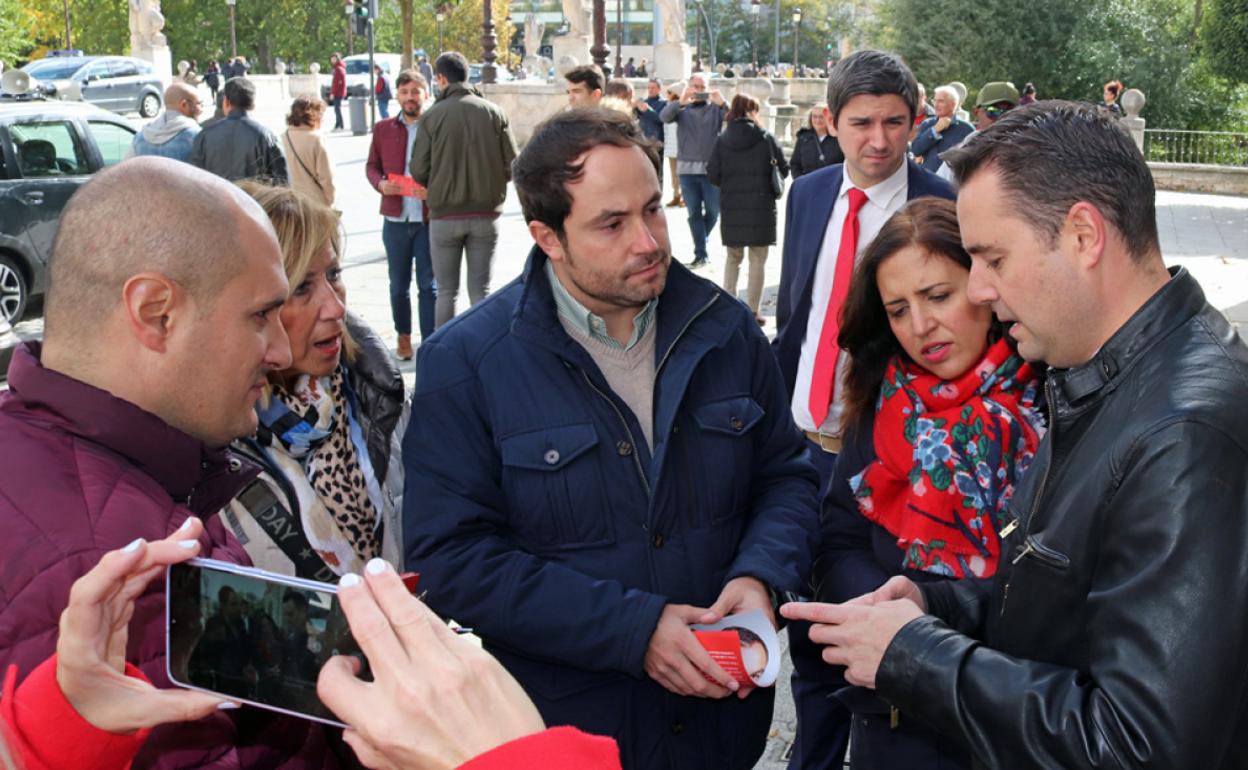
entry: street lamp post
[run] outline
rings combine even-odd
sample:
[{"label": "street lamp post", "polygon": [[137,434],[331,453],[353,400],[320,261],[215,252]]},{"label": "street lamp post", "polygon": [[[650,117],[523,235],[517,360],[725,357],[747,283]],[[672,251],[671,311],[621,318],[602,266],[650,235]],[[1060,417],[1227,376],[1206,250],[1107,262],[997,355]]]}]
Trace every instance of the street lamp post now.
[{"label": "street lamp post", "polygon": [[226,0],[226,3],[229,8],[230,34],[231,40],[231,58],[237,58],[236,28],[235,21],[235,10],[236,0]]},{"label": "street lamp post", "polygon": [[593,61],[599,68],[605,70],[607,58],[611,51],[606,45],[606,23],[605,0],[593,0],[593,45],[590,50]]},{"label": "street lamp post", "polygon": [[616,0],[617,4],[617,14],[616,27],[617,41],[614,72],[612,73],[613,77],[620,77],[623,75],[622,68],[622,48],[624,44],[623,5],[623,0]]},{"label": "street lamp post", "polygon": [[794,9],[792,18],[794,23],[793,58],[793,67],[794,77],[798,76],[798,66],[799,46],[801,26],[803,13],[800,7]]},{"label": "street lamp post", "polygon": [[435,15],[437,24],[438,40],[438,52],[439,54],[443,52],[443,23],[445,19],[445,14],[440,6]]},{"label": "street lamp post", "polygon": [[755,76],[757,76],[758,70],[757,39],[758,24],[761,10],[761,0],[751,0],[752,29],[751,40],[752,66]]},{"label": "street lamp post", "polygon": [[701,8],[701,0],[695,0],[695,52],[696,60],[692,72],[701,72],[701,64],[703,56],[702,52],[701,33],[702,29]]},{"label": "street lamp post", "polygon": [[497,43],[497,39],[494,31],[495,27],[492,17],[492,0],[483,0],[483,7],[484,11],[483,18],[481,42],[483,50],[483,62],[481,82],[485,84],[492,84],[496,82],[496,72],[494,63],[497,57],[495,51]]}]

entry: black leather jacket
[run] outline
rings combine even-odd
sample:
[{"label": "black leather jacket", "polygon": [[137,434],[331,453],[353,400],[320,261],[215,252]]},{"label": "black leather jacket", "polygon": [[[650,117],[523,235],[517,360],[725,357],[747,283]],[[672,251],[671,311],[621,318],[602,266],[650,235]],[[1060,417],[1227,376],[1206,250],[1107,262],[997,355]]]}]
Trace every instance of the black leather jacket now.
[{"label": "black leather jacket", "polygon": [[878,693],[896,706],[965,737],[981,765],[996,768],[1244,768],[1248,751],[1248,408],[1248,348],[1221,314],[1208,305],[1196,281],[1181,268],[1084,366],[1050,373],[1046,384],[1052,426],[1010,507],[1019,524],[1003,541],[1000,571],[992,582],[949,581],[921,587],[931,613],[904,626],[887,650],[877,677]]}]

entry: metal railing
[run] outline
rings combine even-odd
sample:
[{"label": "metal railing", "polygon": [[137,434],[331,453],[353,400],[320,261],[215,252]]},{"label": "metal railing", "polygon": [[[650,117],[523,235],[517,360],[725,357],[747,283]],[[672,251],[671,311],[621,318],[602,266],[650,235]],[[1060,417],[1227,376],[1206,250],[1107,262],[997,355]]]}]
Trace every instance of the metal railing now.
[{"label": "metal railing", "polygon": [[1144,129],[1144,155],[1148,161],[1248,167],[1248,134],[1242,133],[1197,131],[1162,129]]}]

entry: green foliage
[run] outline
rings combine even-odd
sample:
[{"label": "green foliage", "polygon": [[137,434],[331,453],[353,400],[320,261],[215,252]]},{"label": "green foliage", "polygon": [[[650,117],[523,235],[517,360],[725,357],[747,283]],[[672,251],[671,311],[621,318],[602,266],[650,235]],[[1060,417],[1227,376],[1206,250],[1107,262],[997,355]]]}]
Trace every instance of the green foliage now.
[{"label": "green foliage", "polygon": [[[239,0],[235,9],[238,54],[248,57],[257,73],[272,72],[277,59],[296,63],[303,72],[311,61],[319,61],[323,71],[328,71],[328,56],[334,52],[348,53],[348,22],[344,0]],[[223,59],[231,54],[229,9],[224,0],[162,0],[162,11],[173,61],[197,59],[202,70],[210,59]],[[0,58],[10,63],[23,60],[41,47],[56,48],[64,47],[63,0],[0,0]],[[91,54],[128,54],[130,50],[128,0],[70,0],[73,46]],[[448,18],[443,27],[446,48],[461,50],[473,61],[480,61],[483,52],[480,44],[482,0],[464,0],[457,4],[448,4]],[[398,0],[381,0],[380,18],[376,20],[376,50],[401,53],[400,41],[402,36]],[[437,35],[433,7],[420,2],[414,10],[414,45],[436,55]],[[507,0],[492,0],[499,54],[505,50],[511,35]],[[359,54],[367,51],[366,39],[356,36],[353,49]]]},{"label": "green foliage", "polygon": [[959,79],[969,86],[971,103],[979,86],[990,81],[1034,82],[1040,97],[1099,101],[1102,85],[1113,78],[1144,92],[1148,100],[1144,114],[1153,128],[1231,128],[1244,119],[1237,107],[1240,101],[1233,87],[1216,77],[1193,44],[1194,14],[1193,0],[1050,0],[1035,5],[1006,0],[882,0],[877,42],[903,55],[921,80],[931,86]]},{"label": "green foliage", "polygon": [[1200,31],[1211,69],[1216,74],[1224,78],[1248,84],[1248,0],[1207,0]]}]

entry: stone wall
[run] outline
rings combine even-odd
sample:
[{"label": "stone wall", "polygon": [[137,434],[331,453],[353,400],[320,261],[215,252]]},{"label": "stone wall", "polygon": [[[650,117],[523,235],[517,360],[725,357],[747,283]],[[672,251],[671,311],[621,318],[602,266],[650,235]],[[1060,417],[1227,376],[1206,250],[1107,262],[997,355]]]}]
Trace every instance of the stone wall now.
[{"label": "stone wall", "polygon": [[525,145],[539,123],[559,110],[567,106],[566,83],[562,81],[547,83],[532,81],[497,83],[480,86],[483,93],[489,100],[502,108],[508,116],[512,132],[519,146]]},{"label": "stone wall", "polygon": [[1248,168],[1209,165],[1150,162],[1149,164],[1157,189],[1171,191],[1209,193],[1242,196],[1248,196]]}]

